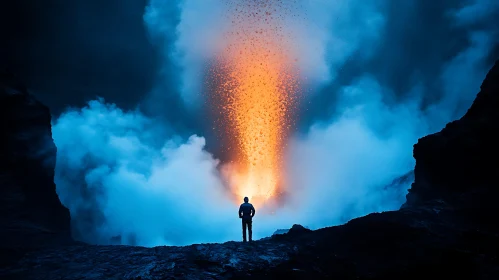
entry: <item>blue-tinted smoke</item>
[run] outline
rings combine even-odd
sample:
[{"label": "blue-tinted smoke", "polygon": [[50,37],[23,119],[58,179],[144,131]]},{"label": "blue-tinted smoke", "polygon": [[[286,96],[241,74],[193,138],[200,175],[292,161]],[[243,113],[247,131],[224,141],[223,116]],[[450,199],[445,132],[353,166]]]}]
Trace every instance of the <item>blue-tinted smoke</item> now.
[{"label": "blue-tinted smoke", "polygon": [[[267,237],[276,229],[299,223],[312,228],[334,225],[370,212],[397,209],[404,201],[407,182],[397,188],[384,188],[396,178],[413,169],[412,146],[420,136],[437,131],[447,122],[462,115],[471,103],[490,64],[489,60],[498,37],[497,30],[482,23],[499,9],[495,1],[463,1],[461,6],[439,7],[449,29],[461,27],[466,42],[452,53],[439,46],[445,44],[437,38],[428,38],[436,52],[424,54],[434,60],[425,60],[418,69],[437,69],[429,81],[427,72],[409,71],[407,61],[418,61],[400,45],[386,42],[424,41],[426,38],[405,38],[405,33],[395,32],[391,23],[402,18],[425,20],[425,14],[417,8],[418,1],[370,1],[366,0],[344,1],[315,0],[301,2],[302,15],[300,21],[290,20],[288,27],[294,31],[296,39],[295,49],[301,56],[302,75],[307,78],[309,89],[304,104],[310,101],[309,111],[302,113],[311,120],[290,139],[287,152],[288,196],[286,204],[272,215],[257,210],[254,226],[255,238]],[[147,118],[138,111],[125,111],[97,99],[84,108],[69,110],[54,122],[53,133],[58,150],[56,173],[57,190],[62,202],[71,210],[73,234],[81,240],[100,244],[179,245],[201,242],[219,242],[240,239],[240,228],[237,209],[224,190],[218,169],[222,163],[204,149],[205,141],[216,141],[195,135],[185,138],[172,133],[170,124],[162,119]],[[227,23],[223,21],[223,0],[186,0],[178,2],[151,0],[143,18],[153,40],[164,52],[164,78],[179,75],[178,93],[186,105],[196,109],[202,101],[203,70],[218,48]],[[158,105],[168,100],[160,97],[162,91],[155,91],[153,98]],[[408,30],[417,23],[408,21],[402,22]],[[426,28],[444,28],[427,23]],[[164,44],[174,37],[176,44]],[[407,81],[401,87],[398,81]],[[323,102],[313,103],[314,98]]]}]

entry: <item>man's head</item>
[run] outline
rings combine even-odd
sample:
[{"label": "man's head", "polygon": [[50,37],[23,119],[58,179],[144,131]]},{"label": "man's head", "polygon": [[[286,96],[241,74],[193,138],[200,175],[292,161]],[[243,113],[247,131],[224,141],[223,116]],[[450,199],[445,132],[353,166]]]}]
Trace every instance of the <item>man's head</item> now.
[{"label": "man's head", "polygon": [[244,197],[244,202],[247,203],[248,203],[249,200],[248,197]]}]

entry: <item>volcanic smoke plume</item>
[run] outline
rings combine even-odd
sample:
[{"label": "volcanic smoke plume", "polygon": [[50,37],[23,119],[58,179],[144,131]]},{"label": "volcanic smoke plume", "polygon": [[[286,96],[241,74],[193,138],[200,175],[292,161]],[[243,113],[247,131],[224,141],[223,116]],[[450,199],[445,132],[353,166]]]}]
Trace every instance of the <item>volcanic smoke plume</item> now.
[{"label": "volcanic smoke plume", "polygon": [[[413,170],[412,146],[419,137],[438,130],[447,122],[460,117],[470,105],[488,68],[498,36],[497,25],[484,25],[484,20],[494,22],[499,6],[491,0],[457,1],[435,4],[427,1],[367,0],[317,0],[311,1],[273,0],[149,0],[143,17],[152,43],[160,50],[162,68],[159,72],[157,84],[147,96],[147,101],[133,110],[125,110],[113,104],[116,100],[95,99],[82,108],[70,108],[53,121],[53,137],[58,150],[55,180],[60,201],[70,210],[73,235],[76,239],[94,244],[161,245],[180,245],[241,239],[241,225],[236,213],[242,196],[249,196],[257,209],[253,235],[254,239],[270,236],[276,229],[290,228],[295,222],[314,229],[339,224],[368,213],[398,209],[404,201],[411,180],[393,180]],[[204,99],[208,102],[214,122],[209,122],[201,109]],[[271,211],[262,211],[264,206],[280,204]],[[178,99],[185,107],[173,102]]]},{"label": "volcanic smoke plume", "polygon": [[280,1],[265,1],[239,1],[228,3],[227,13],[231,28],[226,34],[224,41],[226,45],[218,55],[211,69],[209,85],[212,107],[217,120],[216,127],[224,145],[225,151],[231,159],[230,163],[223,166],[222,173],[228,181],[229,187],[235,196],[236,201],[240,201],[242,197],[247,196],[255,203],[260,204],[272,197],[278,197],[282,194],[283,178],[283,153],[292,124],[299,91],[299,72],[297,66],[297,58],[291,47],[292,34],[285,29],[285,22],[292,15],[293,5],[291,1],[284,4]]}]

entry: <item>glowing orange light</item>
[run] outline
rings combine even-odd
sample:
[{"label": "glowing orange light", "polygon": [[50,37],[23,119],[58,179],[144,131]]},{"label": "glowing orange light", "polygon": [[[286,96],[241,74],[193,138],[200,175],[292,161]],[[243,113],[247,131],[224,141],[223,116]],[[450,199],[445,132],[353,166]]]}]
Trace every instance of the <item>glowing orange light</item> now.
[{"label": "glowing orange light", "polygon": [[217,81],[215,88],[218,108],[222,117],[221,123],[234,146],[230,152],[236,160],[222,170],[239,203],[242,197],[247,196],[255,203],[261,203],[280,194],[283,182],[282,169],[283,151],[292,123],[292,115],[296,102],[298,87],[296,61],[291,55],[289,46],[290,40],[283,31],[282,26],[285,15],[285,10],[280,1],[244,1],[232,7],[232,30],[227,37],[227,47],[220,55],[212,70]]}]

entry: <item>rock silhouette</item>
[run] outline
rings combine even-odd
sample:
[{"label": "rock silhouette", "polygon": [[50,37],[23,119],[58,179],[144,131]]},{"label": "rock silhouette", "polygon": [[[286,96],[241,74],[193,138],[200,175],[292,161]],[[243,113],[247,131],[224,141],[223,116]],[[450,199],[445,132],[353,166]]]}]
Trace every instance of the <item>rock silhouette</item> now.
[{"label": "rock silhouette", "polygon": [[19,247],[46,244],[51,242],[60,243],[63,239],[68,240],[69,236],[70,219],[69,212],[61,203],[55,191],[54,176],[56,147],[52,139],[49,109],[31,96],[15,77],[6,72],[0,72],[0,214],[0,246],[5,247]]}]

